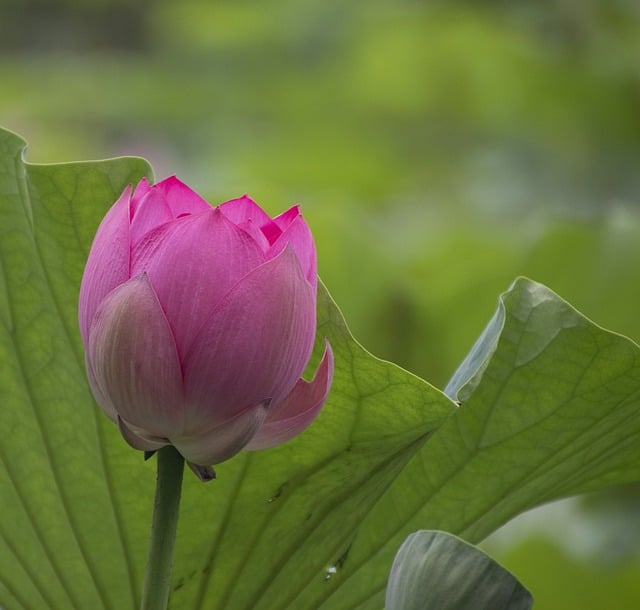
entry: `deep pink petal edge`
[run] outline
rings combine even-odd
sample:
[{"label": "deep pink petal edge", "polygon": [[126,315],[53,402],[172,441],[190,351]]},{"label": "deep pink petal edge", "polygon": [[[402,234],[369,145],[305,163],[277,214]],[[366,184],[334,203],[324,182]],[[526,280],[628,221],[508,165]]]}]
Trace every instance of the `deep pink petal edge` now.
[{"label": "deep pink petal edge", "polygon": [[298,260],[292,248],[287,247],[279,256],[256,268],[239,281],[211,314],[182,360],[184,373],[186,400],[189,405],[187,430],[191,430],[209,418],[212,411],[223,421],[239,410],[267,398],[272,398],[275,404],[291,391],[308,361],[313,345],[315,333],[315,303],[311,288],[305,280]]},{"label": "deep pink petal edge", "polygon": [[301,433],[314,421],[324,404],[328,396],[333,378],[334,366],[333,353],[327,340],[323,358],[312,381],[308,382],[301,378],[286,398],[278,404],[272,407],[264,424],[245,448],[247,450],[257,450],[273,447],[289,440]]}]

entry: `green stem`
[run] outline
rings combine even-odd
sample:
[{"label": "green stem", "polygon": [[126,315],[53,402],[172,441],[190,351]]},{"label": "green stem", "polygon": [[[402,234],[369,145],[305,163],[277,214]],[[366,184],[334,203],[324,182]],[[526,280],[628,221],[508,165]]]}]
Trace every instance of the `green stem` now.
[{"label": "green stem", "polygon": [[169,596],[173,555],[179,512],[181,489],[184,467],[184,459],[173,446],[166,446],[158,451],[157,478],[148,556],[142,597],[141,610],[166,610]]}]

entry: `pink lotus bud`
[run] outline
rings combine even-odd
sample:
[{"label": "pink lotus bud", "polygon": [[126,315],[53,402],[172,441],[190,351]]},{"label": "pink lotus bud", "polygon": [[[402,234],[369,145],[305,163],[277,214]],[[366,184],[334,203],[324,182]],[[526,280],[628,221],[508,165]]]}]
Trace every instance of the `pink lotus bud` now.
[{"label": "pink lotus bud", "polygon": [[272,219],[247,196],[213,207],[173,176],[152,187],[143,179],[134,190],[127,188],[102,221],[91,248],[80,289],[79,320],[90,384],[98,404],[119,426],[124,439],[137,450],[153,451],[171,443],[192,464],[207,466],[224,461],[241,450],[272,447],[301,433],[317,415],[329,392],[333,371],[332,354],[329,345],[312,382],[300,378],[310,356],[315,337],[317,272],[315,244],[297,206]]}]

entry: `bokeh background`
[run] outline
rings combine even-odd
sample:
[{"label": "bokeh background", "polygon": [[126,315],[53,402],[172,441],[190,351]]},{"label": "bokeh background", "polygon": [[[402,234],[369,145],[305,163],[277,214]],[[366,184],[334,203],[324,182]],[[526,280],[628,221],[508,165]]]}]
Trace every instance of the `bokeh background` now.
[{"label": "bokeh background", "polygon": [[[133,154],[149,158],[159,179],[175,173],[215,204],[246,192],[273,214],[299,202],[316,235],[321,274],[357,338],[376,355],[396,362],[442,388],[494,311],[498,296],[517,275],[527,275],[550,286],[600,325],[640,340],[640,4],[635,0],[210,0],[0,0],[0,123],[27,138],[29,162],[55,162]],[[640,489],[632,485],[546,507],[519,518],[487,542],[487,548],[534,592],[538,609],[596,608],[635,610],[640,607]]]}]

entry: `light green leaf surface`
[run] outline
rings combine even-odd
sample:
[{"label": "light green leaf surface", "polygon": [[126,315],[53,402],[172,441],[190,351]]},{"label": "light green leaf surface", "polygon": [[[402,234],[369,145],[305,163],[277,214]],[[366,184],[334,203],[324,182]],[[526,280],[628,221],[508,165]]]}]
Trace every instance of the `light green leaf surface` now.
[{"label": "light green leaf surface", "polygon": [[428,530],[421,530],[410,535],[403,543],[394,560],[386,594],[386,610],[529,610],[533,602],[531,595],[514,576],[478,548],[448,533]]},{"label": "light green leaf surface", "polygon": [[[628,339],[597,327],[546,287],[521,278],[500,298],[499,308],[447,389],[463,402],[412,459],[365,521],[351,550],[349,570],[337,591],[322,607],[338,610],[342,608],[380,609],[383,589],[391,559],[408,532],[422,528],[438,529],[454,533],[471,542],[478,542],[518,513],[551,500],[640,478],[640,349]],[[378,582],[377,594],[371,583]]]},{"label": "light green leaf surface", "polygon": [[[204,486],[192,476],[186,476],[176,552],[171,608],[249,610],[381,608],[392,557],[409,532],[423,528],[448,530],[475,542],[522,510],[556,497],[640,477],[639,352],[634,343],[595,327],[544,287],[522,279],[502,298],[500,318],[486,334],[474,360],[457,377],[463,406],[457,409],[444,394],[394,365],[373,358],[351,338],[336,307],[324,289],[319,293],[316,362],[325,336],[330,339],[337,360],[333,391],[318,420],[303,435],[276,449],[240,455],[216,468],[219,479]],[[2,274],[0,346],[1,427],[0,461],[0,605],[9,610],[49,608],[135,609],[140,596],[155,475],[155,460],[146,461],[123,442],[116,428],[94,405],[85,379],[82,349],[76,326],[77,295],[84,262],[98,221],[126,185],[151,171],[138,158],[57,165],[33,165],[22,162],[23,141],[12,133],[0,131],[0,270]]]},{"label": "light green leaf surface", "polygon": [[[155,474],[154,460],[144,463],[141,452],[132,451],[122,440],[115,426],[95,407],[87,386],[76,320],[77,295],[84,262],[99,220],[126,185],[150,171],[141,160],[123,159],[88,164],[34,165],[22,163],[23,141],[8,132],[2,133],[2,267],[6,289],[1,345],[4,435],[0,447],[4,467],[0,477],[0,603],[9,608],[135,608],[139,599],[146,549]],[[305,435],[275,450],[243,454],[217,468],[218,480],[206,485],[189,476],[185,484],[177,546],[173,608],[283,608],[306,586],[323,592],[328,568],[345,554],[363,517],[453,405],[443,394],[397,367],[371,357],[353,341],[330,297],[320,290],[318,348],[328,336],[338,364],[331,399],[319,421]]]},{"label": "light green leaf surface", "polygon": [[138,592],[139,567],[130,562],[140,562],[145,555],[133,551],[122,504],[113,501],[113,457],[104,438],[107,428],[92,404],[91,395],[81,376],[83,361],[76,321],[78,282],[83,266],[81,253],[88,250],[97,219],[96,210],[118,195],[122,185],[149,172],[147,163],[137,159],[121,159],[108,162],[51,166],[23,164],[21,157],[23,144],[15,135],[0,131],[0,257],[1,290],[0,379],[3,404],[0,413],[1,440],[0,445],[0,604],[6,608],[99,608],[106,605],[126,607]]}]

